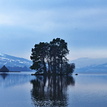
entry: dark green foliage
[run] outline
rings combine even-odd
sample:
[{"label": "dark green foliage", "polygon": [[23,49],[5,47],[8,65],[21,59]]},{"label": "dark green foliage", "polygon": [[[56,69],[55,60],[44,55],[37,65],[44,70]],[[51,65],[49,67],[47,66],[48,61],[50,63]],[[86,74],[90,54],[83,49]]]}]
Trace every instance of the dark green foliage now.
[{"label": "dark green foliage", "polygon": [[68,47],[67,49],[67,44],[63,39],[57,38],[55,39],[54,39],[49,43],[40,42],[39,44],[35,44],[34,49],[33,47],[32,52],[31,57],[30,57],[33,62],[33,65],[29,68],[36,70],[40,73],[41,72],[43,74],[68,74],[73,73],[73,69],[76,67],[72,66],[75,64],[68,64],[68,58],[67,60],[66,56],[69,52]]},{"label": "dark green foliage", "polygon": [[62,70],[63,63],[67,61],[66,55],[70,52],[69,51],[67,47],[67,43],[62,39],[58,38],[56,39],[52,39],[54,40],[50,42],[50,55],[51,61],[53,65],[52,67],[55,67],[50,69],[53,71],[57,71],[57,70],[61,72]]},{"label": "dark green foliage", "polygon": [[46,72],[46,64],[45,61],[47,53],[47,51],[48,43],[41,42],[38,44],[36,44],[32,50],[32,54],[31,57],[30,57],[33,62],[33,66],[32,64],[31,69],[40,70],[40,72],[42,68],[43,69],[45,70],[44,72]]},{"label": "dark green foliage", "polygon": [[72,74],[73,73],[75,68],[75,64],[74,63],[70,64],[67,63],[66,67],[65,65],[66,71],[65,73],[68,74]]}]

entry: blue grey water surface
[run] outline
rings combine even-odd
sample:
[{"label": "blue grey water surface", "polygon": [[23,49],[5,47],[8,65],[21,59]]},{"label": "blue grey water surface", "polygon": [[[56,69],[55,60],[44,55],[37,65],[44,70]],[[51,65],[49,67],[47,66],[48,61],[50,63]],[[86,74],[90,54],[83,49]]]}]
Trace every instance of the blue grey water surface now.
[{"label": "blue grey water surface", "polygon": [[72,77],[66,76],[62,77],[58,76],[54,77],[48,77],[38,76],[38,77],[29,75],[32,73],[10,73],[6,74],[1,74],[0,77],[0,107],[107,107],[107,74],[80,74],[76,76],[76,75],[70,76]]}]

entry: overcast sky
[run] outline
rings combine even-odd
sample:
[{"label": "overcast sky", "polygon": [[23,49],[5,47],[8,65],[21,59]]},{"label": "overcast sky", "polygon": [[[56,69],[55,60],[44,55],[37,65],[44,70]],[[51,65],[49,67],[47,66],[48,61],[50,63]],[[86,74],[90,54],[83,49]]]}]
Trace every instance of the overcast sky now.
[{"label": "overcast sky", "polygon": [[64,39],[68,43],[68,47],[70,51],[69,59],[74,59],[84,57],[90,57],[94,58],[101,57],[107,57],[107,4],[107,0],[0,0],[0,52],[16,56],[27,58],[29,59],[29,57],[31,53],[31,48],[33,48],[34,44],[41,42],[48,42],[57,37]]}]

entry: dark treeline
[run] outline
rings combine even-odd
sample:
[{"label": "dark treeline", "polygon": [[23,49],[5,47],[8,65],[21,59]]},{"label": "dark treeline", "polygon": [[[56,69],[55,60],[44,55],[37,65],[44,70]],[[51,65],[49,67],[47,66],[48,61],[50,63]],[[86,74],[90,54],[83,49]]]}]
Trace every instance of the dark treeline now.
[{"label": "dark treeline", "polygon": [[50,41],[50,43],[40,42],[39,44],[35,44],[34,48],[32,48],[32,52],[31,57],[30,57],[33,63],[31,67],[30,68],[37,71],[37,74],[72,74],[74,70],[75,66],[75,64],[74,63],[70,64],[68,63],[67,54],[69,54],[69,49],[68,51],[67,42],[66,44],[65,40],[59,38],[55,38],[57,39],[52,39],[54,40]]},{"label": "dark treeline", "polygon": [[12,66],[14,67],[8,66],[7,69],[8,67],[9,71],[30,71],[32,69],[30,69],[25,66],[22,67],[18,66]]},{"label": "dark treeline", "polygon": [[75,85],[75,81],[73,77],[71,76],[37,76],[36,79],[32,80],[31,82],[33,86],[31,92],[31,96],[33,97],[31,97],[33,101],[35,106],[40,107],[67,107],[68,104],[67,99],[68,101],[67,90],[68,86],[73,86]]}]

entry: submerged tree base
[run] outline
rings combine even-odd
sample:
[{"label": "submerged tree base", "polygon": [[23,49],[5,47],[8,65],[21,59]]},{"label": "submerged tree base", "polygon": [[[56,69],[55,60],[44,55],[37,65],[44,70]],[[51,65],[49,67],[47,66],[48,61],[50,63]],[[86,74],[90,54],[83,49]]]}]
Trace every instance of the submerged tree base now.
[{"label": "submerged tree base", "polygon": [[71,75],[73,74],[64,74],[60,73],[59,75],[59,73],[53,74],[55,73],[51,73],[43,74],[45,73],[38,74],[40,73],[34,73],[36,74],[32,74],[30,75],[34,75],[38,76],[36,75],[45,76],[60,76],[69,75],[67,76]]}]

